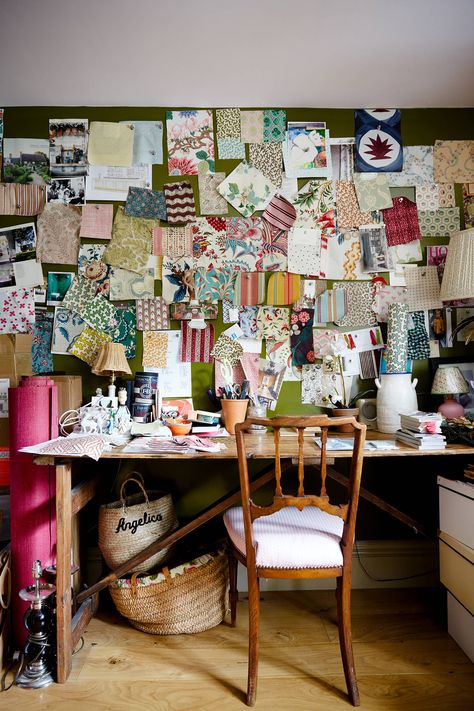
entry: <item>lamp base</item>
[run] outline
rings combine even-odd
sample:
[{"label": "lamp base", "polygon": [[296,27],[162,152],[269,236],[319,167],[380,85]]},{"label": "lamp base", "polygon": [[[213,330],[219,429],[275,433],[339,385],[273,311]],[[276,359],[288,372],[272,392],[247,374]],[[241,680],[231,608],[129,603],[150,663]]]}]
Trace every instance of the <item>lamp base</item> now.
[{"label": "lamp base", "polygon": [[445,401],[438,407],[438,412],[443,415],[446,419],[451,419],[464,416],[464,407],[457,401],[451,397],[446,397]]}]

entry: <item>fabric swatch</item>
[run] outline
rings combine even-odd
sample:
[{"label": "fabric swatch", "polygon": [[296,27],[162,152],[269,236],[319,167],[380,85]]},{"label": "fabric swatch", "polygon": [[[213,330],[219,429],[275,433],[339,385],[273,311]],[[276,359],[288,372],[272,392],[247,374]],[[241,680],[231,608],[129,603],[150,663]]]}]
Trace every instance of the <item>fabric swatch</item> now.
[{"label": "fabric swatch", "polygon": [[378,322],[382,323],[387,322],[389,313],[389,307],[394,303],[407,304],[408,299],[406,287],[389,285],[379,282],[375,284],[375,294],[373,306]]},{"label": "fabric swatch", "polygon": [[433,146],[404,146],[403,151],[403,169],[399,172],[391,172],[387,174],[390,186],[400,187],[421,185],[427,183],[431,183],[435,182],[433,172]]},{"label": "fabric swatch", "polygon": [[344,290],[334,290],[330,289],[315,297],[314,310],[314,319],[315,323],[337,322],[343,319],[345,315],[347,307],[347,292]]},{"label": "fabric swatch", "polygon": [[[199,303],[198,307],[194,304],[183,302],[170,304],[169,309],[171,319],[180,321],[187,320],[191,320],[194,316],[197,310],[202,314],[203,319],[208,320],[215,320],[218,318],[219,308],[217,303],[214,304],[210,303]],[[236,322],[238,319],[237,315]]]},{"label": "fabric swatch", "polygon": [[263,243],[262,220],[259,218],[253,218],[233,217],[227,219],[225,237],[225,261],[228,266],[240,271],[256,271],[257,267],[257,261],[262,249]]},{"label": "fabric swatch", "polygon": [[254,111],[241,111],[240,114],[241,132],[240,139],[243,143],[253,143],[255,144],[262,143],[264,139],[263,134],[264,124],[263,117],[263,111],[259,110]]},{"label": "fabric swatch", "polygon": [[289,320],[289,309],[284,307],[266,306],[259,306],[256,320],[257,328],[256,337],[261,338],[270,338],[276,340],[284,340],[288,335],[290,331]]},{"label": "fabric swatch", "polygon": [[293,203],[297,211],[295,227],[320,228],[323,234],[329,236],[335,233],[335,201],[333,189],[333,181],[322,179],[314,179],[309,181],[302,187],[294,198]]},{"label": "fabric swatch", "polygon": [[149,257],[152,251],[152,230],[159,225],[159,221],[133,217],[125,215],[123,207],[119,206],[114,220],[112,237],[103,255],[104,261],[112,266],[144,274],[147,268]]},{"label": "fabric swatch", "polygon": [[221,334],[217,340],[210,354],[217,360],[224,362],[232,367],[238,364],[243,351],[242,345],[239,342],[224,334]]},{"label": "fabric swatch", "polygon": [[162,280],[162,297],[166,304],[174,302],[189,301],[195,298],[195,275],[192,266],[191,259],[183,258],[172,258],[166,257],[163,259]]},{"label": "fabric swatch", "polygon": [[86,279],[80,275],[75,276],[71,285],[63,298],[62,305],[63,308],[75,313],[80,314],[85,310],[88,304],[95,297],[96,291],[96,285],[91,281]]},{"label": "fabric swatch", "polygon": [[325,329],[315,328],[313,331],[313,347],[315,358],[321,358],[325,355],[333,353],[335,350],[335,344],[340,338],[341,333],[333,329]]},{"label": "fabric swatch", "polygon": [[439,208],[447,208],[456,206],[455,198],[455,194],[454,183],[437,183],[438,192],[439,200]]},{"label": "fabric swatch", "polygon": [[213,117],[212,110],[167,111],[166,115],[167,129],[168,162],[168,175],[195,175],[199,173],[214,172],[214,148]]},{"label": "fabric swatch", "polygon": [[222,315],[223,323],[235,323],[239,321],[239,307],[235,305],[232,300],[226,299],[222,299]]},{"label": "fabric swatch", "polygon": [[413,327],[408,329],[407,358],[411,360],[424,360],[430,358],[430,353],[429,336],[425,324],[425,315],[423,311],[414,311],[410,315]]},{"label": "fabric swatch", "polygon": [[265,274],[262,272],[234,272],[235,275],[233,300],[235,305],[254,305],[261,304],[265,299]]},{"label": "fabric swatch", "polygon": [[257,271],[287,271],[288,233],[286,230],[279,229],[262,218],[260,221],[260,225],[262,232],[262,240],[261,252],[256,264]]},{"label": "fabric swatch", "polygon": [[159,164],[163,164],[163,125],[161,121],[123,121],[119,123],[127,124],[133,127],[133,153],[132,164],[135,166],[140,165]]},{"label": "fabric swatch", "polygon": [[37,259],[43,263],[62,264],[77,264],[79,245],[80,241],[79,236],[81,220],[81,207],[52,203],[48,203],[38,217],[37,222],[37,246],[36,251]]},{"label": "fabric swatch", "polygon": [[216,133],[218,138],[236,138],[240,139],[241,131],[240,112],[240,108],[228,108],[224,109],[216,109]]},{"label": "fabric swatch", "polygon": [[322,364],[302,365],[302,378],[301,399],[302,403],[314,405],[321,407],[327,407],[330,398],[333,400],[340,400],[342,396],[342,388],[340,375],[333,373],[324,373]]},{"label": "fabric swatch", "polygon": [[436,210],[418,211],[418,219],[420,231],[422,236],[439,237],[447,237],[453,232],[460,230],[460,211],[458,207],[442,208]]},{"label": "fabric swatch", "polygon": [[82,243],[79,248],[78,261],[78,275],[91,282],[95,285],[96,290],[96,294],[108,295],[110,286],[109,273],[110,268],[103,260],[103,255],[105,248],[105,244],[86,243]]},{"label": "fabric swatch", "polygon": [[143,367],[164,368],[168,366],[167,358],[168,346],[168,334],[166,333],[154,331],[143,331],[143,348],[142,363]]},{"label": "fabric swatch", "polygon": [[227,223],[226,218],[220,217],[197,217],[195,223],[191,226],[192,244],[193,264],[195,268],[202,267],[206,269],[210,267],[219,268],[225,266],[226,242],[226,227]]},{"label": "fabric swatch", "polygon": [[228,213],[228,204],[224,198],[220,195],[217,189],[220,184],[225,178],[225,172],[217,172],[219,173],[200,175],[198,176],[199,198],[200,211],[201,215],[223,215]]},{"label": "fabric swatch", "polygon": [[474,226],[474,183],[464,183],[463,186],[463,208],[464,212],[465,228],[468,229]]},{"label": "fabric swatch", "polygon": [[338,180],[336,184],[337,224],[340,229],[351,228],[356,228],[361,225],[373,222],[372,218],[370,213],[360,211],[358,203],[354,183],[347,181]]},{"label": "fabric swatch", "polygon": [[74,342],[86,327],[86,324],[78,314],[62,307],[55,307],[51,351],[54,354],[72,355],[69,350]]},{"label": "fabric swatch", "polygon": [[281,143],[277,142],[271,143],[251,143],[249,147],[249,162],[264,175],[276,188],[280,188],[282,183],[282,154]]},{"label": "fabric swatch", "polygon": [[407,351],[408,341],[408,317],[409,319],[408,306],[406,303],[391,303],[388,308],[387,343],[386,349],[387,373],[401,373],[406,372]]},{"label": "fabric swatch", "polygon": [[191,183],[188,180],[175,183],[166,183],[164,186],[164,193],[166,202],[167,220],[169,224],[186,224],[195,220],[196,215],[194,195]]},{"label": "fabric swatch", "polygon": [[154,276],[153,271],[148,269],[142,274],[117,267],[113,267],[110,271],[109,279],[110,279],[109,299],[113,301],[130,300],[134,300],[142,298],[152,298],[154,295]]},{"label": "fabric swatch", "polygon": [[258,170],[244,160],[242,161],[218,187],[219,193],[239,212],[245,217],[249,217],[257,210],[264,210],[276,190],[275,186]]},{"label": "fabric swatch", "polygon": [[54,370],[52,353],[51,352],[51,346],[54,314],[52,312],[36,310],[32,344],[32,373],[37,374],[52,372]]},{"label": "fabric swatch", "polygon": [[434,147],[433,162],[434,182],[441,183],[468,183],[474,181],[474,141],[470,140],[436,140]]},{"label": "fabric swatch", "polygon": [[279,273],[271,274],[268,282],[267,291],[267,304],[272,305],[279,305],[292,304],[300,298],[301,288],[301,278],[299,274]]},{"label": "fabric swatch", "polygon": [[162,256],[166,255],[172,257],[191,256],[193,251],[191,226],[169,227],[154,227],[152,234],[153,239],[152,254]]},{"label": "fabric swatch", "polygon": [[297,274],[304,274],[314,276],[319,276],[321,268],[321,230],[296,227],[290,230],[288,234],[288,271]]},{"label": "fabric swatch", "polygon": [[401,112],[397,109],[368,109],[355,110],[355,172],[376,172],[401,171],[403,163],[403,153],[400,124],[401,120]]},{"label": "fabric swatch", "polygon": [[267,359],[279,365],[285,366],[285,370],[284,381],[295,381],[300,379],[293,370],[292,363],[292,357],[290,341],[290,337],[288,336],[282,340],[266,339],[265,345],[266,355]]},{"label": "fabric swatch", "polygon": [[296,209],[287,199],[279,194],[275,194],[270,201],[261,217],[269,223],[281,230],[289,230],[294,225],[296,218]]},{"label": "fabric swatch", "polygon": [[187,321],[182,321],[181,326],[181,362],[197,362],[212,363],[211,351],[214,346],[214,326],[209,324],[203,329],[192,329]]},{"label": "fabric swatch", "polygon": [[137,329],[143,331],[169,329],[169,310],[168,306],[161,297],[146,299],[138,299],[136,302],[136,307]]},{"label": "fabric swatch", "polygon": [[246,338],[255,338],[257,335],[257,313],[259,307],[255,306],[243,306],[239,308],[239,325],[243,332],[243,336]]},{"label": "fabric swatch", "polygon": [[232,300],[234,297],[234,286],[236,279],[237,273],[229,267],[214,268],[210,265],[208,269],[200,268],[196,270],[195,275],[196,298],[200,301],[213,302],[224,299]]},{"label": "fabric swatch", "polygon": [[33,333],[35,320],[34,289],[21,287],[8,287],[0,289],[0,333]]},{"label": "fabric swatch", "polygon": [[422,249],[420,240],[413,240],[415,241],[397,245],[388,246],[389,259],[391,259],[393,264],[407,264],[422,261]]},{"label": "fabric swatch", "polygon": [[338,279],[351,280],[366,279],[370,276],[362,271],[362,257],[359,230],[347,230],[340,233],[338,236],[334,235],[327,239],[322,236],[321,243],[321,259],[320,276],[328,279]]},{"label": "fabric swatch", "polygon": [[437,266],[430,266],[412,267],[405,269],[405,278],[407,290],[407,300],[409,311],[421,311],[442,308],[442,304],[440,294],[440,288]]},{"label": "fabric swatch", "polygon": [[347,328],[366,327],[378,325],[373,309],[373,302],[375,294],[375,286],[370,282],[339,282],[332,285],[334,290],[341,289],[347,292],[346,309],[345,316],[341,319],[334,322],[338,325]]},{"label": "fabric swatch", "polygon": [[115,313],[108,331],[112,337],[114,343],[119,343],[124,346],[126,359],[133,359],[136,355],[136,311],[134,305],[124,304],[117,304],[115,307]]},{"label": "fabric swatch", "polygon": [[112,326],[112,321],[115,316],[116,310],[115,306],[102,296],[98,295],[93,298],[80,313],[80,315],[86,323],[89,326],[98,331],[109,332]]},{"label": "fabric swatch", "polygon": [[86,362],[88,365],[92,366],[95,362],[101,348],[104,344],[112,341],[112,337],[108,334],[96,331],[96,330],[86,325],[86,327],[72,344],[69,350],[71,354]]},{"label": "fabric swatch", "polygon": [[286,110],[279,110],[265,109],[263,117],[263,142],[282,142],[286,137]]},{"label": "fabric swatch", "polygon": [[134,187],[129,187],[126,201],[124,209],[124,214],[129,216],[150,219],[156,219],[167,220],[167,213],[165,197],[163,192],[144,188]]},{"label": "fabric swatch", "polygon": [[390,191],[388,179],[386,173],[354,173],[353,178],[359,207],[362,212],[370,212],[386,208],[392,207],[392,197]]},{"label": "fabric swatch", "polygon": [[98,204],[88,203],[82,207],[80,234],[80,238],[99,239],[109,240],[111,238],[113,221],[113,204]]},{"label": "fabric swatch", "polygon": [[240,138],[227,138],[218,137],[217,142],[219,160],[224,160],[245,159],[245,144],[240,141]]},{"label": "fabric swatch", "polygon": [[416,204],[419,211],[428,210],[438,210],[440,206],[439,201],[439,184],[427,184],[416,186]]},{"label": "fabric swatch", "polygon": [[132,165],[133,155],[133,150],[134,132],[129,124],[123,124],[116,122],[109,122],[91,121],[89,129],[89,136],[87,157],[89,164],[93,165],[108,166],[120,166],[124,167]]},{"label": "fabric swatch", "polygon": [[[0,183],[0,214],[26,216],[37,215],[43,211],[46,201],[46,190],[45,186],[41,185],[14,183]],[[1,153],[0,155],[0,168],[1,166]]]},{"label": "fabric swatch", "polygon": [[397,197],[393,199],[393,207],[383,211],[383,217],[386,229],[387,244],[391,246],[410,242],[421,238],[421,234],[419,226],[417,208],[415,203],[405,197]]},{"label": "fabric swatch", "polygon": [[292,355],[292,365],[298,366],[314,362],[313,335],[312,331],[314,316],[314,309],[294,307],[291,313],[290,344]]}]

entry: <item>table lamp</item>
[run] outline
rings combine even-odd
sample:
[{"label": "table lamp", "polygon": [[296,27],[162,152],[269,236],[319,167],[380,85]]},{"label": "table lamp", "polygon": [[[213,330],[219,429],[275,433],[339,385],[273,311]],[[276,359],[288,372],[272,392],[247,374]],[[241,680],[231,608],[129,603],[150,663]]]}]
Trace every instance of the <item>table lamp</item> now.
[{"label": "table lamp", "polygon": [[439,406],[438,411],[447,419],[464,416],[464,407],[456,400],[452,396],[454,395],[465,394],[469,392],[469,386],[458,367],[452,366],[438,368],[433,381],[431,390],[431,394],[440,395],[444,395],[446,400]]},{"label": "table lamp", "polygon": [[102,347],[92,369],[92,373],[96,375],[110,375],[110,383],[108,387],[108,396],[111,398],[115,397],[115,393],[116,389],[115,384],[116,374],[131,374],[131,370],[125,356],[125,349],[123,344],[113,343],[105,343]]},{"label": "table lamp", "polygon": [[474,298],[474,270],[471,265],[474,265],[474,228],[451,233],[440,291],[441,298],[442,302],[467,299]]}]

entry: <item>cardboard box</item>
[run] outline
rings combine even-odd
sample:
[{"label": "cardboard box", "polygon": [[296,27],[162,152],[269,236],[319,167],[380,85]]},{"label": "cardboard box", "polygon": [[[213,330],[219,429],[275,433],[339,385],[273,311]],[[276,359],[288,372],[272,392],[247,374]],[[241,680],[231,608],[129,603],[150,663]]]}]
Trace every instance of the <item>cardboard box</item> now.
[{"label": "cardboard box", "polygon": [[[10,381],[10,387],[16,387],[22,375],[32,375],[32,336],[29,334],[0,334],[0,378],[8,378]],[[9,422],[8,418],[0,417],[0,445],[7,445],[9,441]]]},{"label": "cardboard box", "polygon": [[68,410],[81,408],[82,402],[82,377],[79,375],[57,375],[53,374],[49,376],[56,383],[58,390],[58,413],[60,415]]}]

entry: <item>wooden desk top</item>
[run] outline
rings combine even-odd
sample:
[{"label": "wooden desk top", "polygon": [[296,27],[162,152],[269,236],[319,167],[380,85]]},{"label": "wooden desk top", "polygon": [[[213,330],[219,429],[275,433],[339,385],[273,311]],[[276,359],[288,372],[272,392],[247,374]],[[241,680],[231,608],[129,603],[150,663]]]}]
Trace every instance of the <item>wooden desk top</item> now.
[{"label": "wooden desk top", "polygon": [[[198,452],[186,454],[143,452],[123,452],[123,447],[119,447],[110,452],[103,453],[102,458],[123,459],[237,459],[235,436],[212,440],[224,444],[226,448],[216,453]],[[398,441],[396,450],[364,450],[364,458],[386,457],[470,455],[474,455],[474,447],[463,444],[455,444],[447,445],[446,449],[419,450]],[[248,459],[272,459],[274,455],[273,434],[266,432],[255,432],[246,435]],[[281,436],[280,443],[281,459],[290,458],[297,456],[297,436]],[[314,435],[305,436],[305,443],[304,452],[305,458],[319,458],[320,450],[314,441]],[[384,434],[370,430],[367,434],[367,440],[395,440],[395,435]],[[328,458],[347,458],[351,456],[351,450],[328,450],[327,454]],[[337,437],[345,437],[338,434]]]}]

